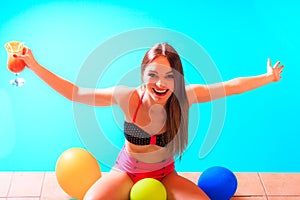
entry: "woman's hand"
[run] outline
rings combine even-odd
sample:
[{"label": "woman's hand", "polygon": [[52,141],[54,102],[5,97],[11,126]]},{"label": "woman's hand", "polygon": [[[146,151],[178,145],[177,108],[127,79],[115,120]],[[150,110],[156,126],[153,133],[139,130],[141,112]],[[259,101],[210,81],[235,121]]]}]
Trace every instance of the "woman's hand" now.
[{"label": "woman's hand", "polygon": [[272,76],[273,78],[273,80],[271,81],[275,82],[279,81],[281,78],[281,74],[284,67],[282,64],[281,66],[279,61],[273,66],[272,67],[271,61],[269,58],[267,61],[267,75]]},{"label": "woman's hand", "polygon": [[34,57],[30,48],[26,47],[24,47],[23,52],[23,54],[22,55],[14,54],[13,57],[15,58],[22,59],[25,63],[27,67],[31,69],[36,65],[38,64]]}]

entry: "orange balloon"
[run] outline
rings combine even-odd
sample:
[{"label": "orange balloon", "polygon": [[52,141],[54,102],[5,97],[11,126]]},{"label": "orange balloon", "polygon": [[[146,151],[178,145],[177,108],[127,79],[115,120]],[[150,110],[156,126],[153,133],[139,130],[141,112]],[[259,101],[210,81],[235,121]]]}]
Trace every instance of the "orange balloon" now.
[{"label": "orange balloon", "polygon": [[96,159],[87,151],[81,148],[72,148],[62,153],[56,164],[56,177],[61,188],[69,195],[73,198],[82,199],[88,190],[101,176],[101,170],[99,165]]}]

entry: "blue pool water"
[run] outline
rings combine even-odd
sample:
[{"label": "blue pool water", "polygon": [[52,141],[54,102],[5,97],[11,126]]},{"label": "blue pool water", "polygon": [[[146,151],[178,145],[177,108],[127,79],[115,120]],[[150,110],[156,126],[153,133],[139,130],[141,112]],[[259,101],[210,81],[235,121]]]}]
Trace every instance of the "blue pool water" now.
[{"label": "blue pool water", "polygon": [[[139,1],[79,1],[29,1],[25,0],[17,3],[3,3],[0,7],[1,16],[0,21],[0,103],[0,171],[54,171],[56,160],[63,151],[73,147],[84,147],[94,153],[99,161],[103,171],[108,171],[124,141],[122,133],[122,117],[117,107],[97,108],[72,103],[60,96],[27,69],[20,74],[27,79],[25,87],[17,88],[9,85],[9,80],[15,76],[6,69],[7,54],[3,47],[6,42],[12,40],[24,41],[32,50],[37,60],[50,70],[69,80],[87,86],[92,78],[95,87],[108,87],[120,83],[127,83],[133,86],[138,85],[140,80],[138,68],[147,46],[153,43],[167,41],[177,49],[182,57],[187,83],[212,83],[216,81],[223,81],[242,76],[258,75],[266,72],[266,61],[269,56],[274,63],[279,59],[285,66],[282,80],[249,92],[213,102],[192,106],[190,116],[190,141],[189,146],[181,161],[177,160],[176,167],[178,171],[203,171],[209,167],[219,165],[227,167],[234,171],[287,172],[300,172],[300,132],[298,127],[300,107],[298,58],[300,41],[299,3],[292,1],[262,1],[254,0],[245,2],[239,1],[174,1],[170,2],[153,1],[146,3]],[[114,56],[112,60],[98,53],[103,51]],[[89,62],[95,65],[88,74],[85,70]],[[129,31],[133,31],[130,40],[125,40]],[[108,66],[100,65],[108,59]]]}]

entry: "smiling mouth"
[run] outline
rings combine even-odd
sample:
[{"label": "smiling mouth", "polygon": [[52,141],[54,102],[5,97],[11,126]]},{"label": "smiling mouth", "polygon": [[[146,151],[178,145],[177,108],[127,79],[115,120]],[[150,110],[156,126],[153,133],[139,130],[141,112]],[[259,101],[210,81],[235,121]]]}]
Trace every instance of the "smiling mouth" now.
[{"label": "smiling mouth", "polygon": [[153,88],[153,92],[154,91],[156,95],[161,96],[165,95],[168,91],[168,89],[166,89],[162,90]]}]

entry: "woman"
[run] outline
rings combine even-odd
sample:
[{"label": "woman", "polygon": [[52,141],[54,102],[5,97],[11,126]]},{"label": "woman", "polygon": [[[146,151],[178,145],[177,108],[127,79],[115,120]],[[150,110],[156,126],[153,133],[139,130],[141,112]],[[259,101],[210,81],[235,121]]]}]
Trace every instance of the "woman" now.
[{"label": "woman", "polygon": [[100,178],[87,192],[85,199],[117,199],[128,199],[132,185],[139,180],[146,177],[156,178],[163,183],[167,191],[167,199],[209,199],[199,187],[190,181],[178,175],[175,170],[173,157],[177,155],[181,156],[187,144],[188,109],[192,104],[210,101],[219,98],[248,91],[272,82],[279,81],[283,66],[278,62],[272,67],[269,59],[267,65],[268,70],[266,74],[257,76],[233,79],[226,82],[209,85],[203,85],[197,84],[185,86],[181,61],[177,52],[167,43],[153,45],[144,56],[141,69],[143,83],[141,87],[135,88],[124,86],[119,86],[103,89],[95,89],[82,88],[54,74],[43,67],[35,60],[30,49],[27,49],[27,54],[16,57],[24,60],[27,66],[51,87],[69,100],[96,106],[104,106],[119,105],[125,115],[124,130],[126,141],[124,147],[121,151],[115,165],[108,176]]}]

